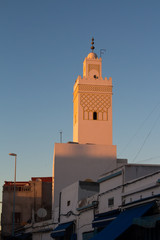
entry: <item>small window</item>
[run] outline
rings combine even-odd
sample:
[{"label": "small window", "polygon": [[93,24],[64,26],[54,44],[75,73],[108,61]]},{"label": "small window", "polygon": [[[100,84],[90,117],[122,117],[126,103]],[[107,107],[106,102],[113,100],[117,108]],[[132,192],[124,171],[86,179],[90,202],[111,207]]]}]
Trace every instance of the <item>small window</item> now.
[{"label": "small window", "polygon": [[94,231],[89,231],[91,232],[83,232],[82,235],[82,239],[85,240],[89,240],[94,237],[95,234]]},{"label": "small window", "polygon": [[97,120],[97,112],[93,112],[93,120]]},{"label": "small window", "polygon": [[71,205],[70,204],[70,201],[67,201],[67,206]]},{"label": "small window", "polygon": [[[15,212],[15,223],[20,223],[21,221],[21,213],[19,212]],[[12,214],[12,218],[13,220],[13,216]]]},{"label": "small window", "polygon": [[96,79],[98,79],[98,76],[94,75],[93,77]]},{"label": "small window", "polygon": [[114,198],[109,198],[108,201],[108,207],[115,205],[114,204]]}]

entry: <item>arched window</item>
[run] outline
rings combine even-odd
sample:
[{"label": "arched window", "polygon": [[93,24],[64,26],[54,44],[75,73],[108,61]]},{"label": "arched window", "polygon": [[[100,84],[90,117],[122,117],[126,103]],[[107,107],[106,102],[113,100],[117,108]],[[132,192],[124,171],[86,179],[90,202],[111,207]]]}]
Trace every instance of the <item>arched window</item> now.
[{"label": "arched window", "polygon": [[97,120],[97,112],[93,112],[93,120]]}]

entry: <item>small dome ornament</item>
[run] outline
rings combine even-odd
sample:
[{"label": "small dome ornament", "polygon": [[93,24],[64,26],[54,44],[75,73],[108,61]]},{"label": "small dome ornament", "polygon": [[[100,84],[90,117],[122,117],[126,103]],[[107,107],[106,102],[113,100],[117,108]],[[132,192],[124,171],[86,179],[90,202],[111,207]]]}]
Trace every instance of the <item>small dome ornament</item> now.
[{"label": "small dome ornament", "polygon": [[89,59],[97,59],[98,58],[96,53],[93,52],[94,48],[95,50],[94,43],[94,38],[92,38],[92,40],[91,45],[92,43],[91,48],[92,52],[89,53],[87,57]]},{"label": "small dome ornament", "polygon": [[98,58],[96,53],[92,52],[88,54],[87,58],[90,59],[97,59]]},{"label": "small dome ornament", "polygon": [[93,53],[94,48],[95,50],[94,43],[94,38],[92,38],[92,40],[91,45],[92,43],[91,49]]}]

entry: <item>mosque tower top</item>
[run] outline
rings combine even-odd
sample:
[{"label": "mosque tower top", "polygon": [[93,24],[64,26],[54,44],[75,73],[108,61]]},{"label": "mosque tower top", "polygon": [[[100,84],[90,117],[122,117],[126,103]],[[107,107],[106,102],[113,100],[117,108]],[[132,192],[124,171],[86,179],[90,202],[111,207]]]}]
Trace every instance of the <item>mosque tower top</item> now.
[{"label": "mosque tower top", "polygon": [[73,101],[74,108],[73,113],[73,141],[82,144],[90,143],[94,144],[107,145],[112,145],[112,78],[107,79],[106,76],[103,80],[102,73],[102,59],[98,57],[94,50],[95,49],[94,42],[94,38],[92,38],[91,46],[91,50],[92,50],[84,60],[83,65],[83,79],[79,75],[77,79],[74,86]]}]

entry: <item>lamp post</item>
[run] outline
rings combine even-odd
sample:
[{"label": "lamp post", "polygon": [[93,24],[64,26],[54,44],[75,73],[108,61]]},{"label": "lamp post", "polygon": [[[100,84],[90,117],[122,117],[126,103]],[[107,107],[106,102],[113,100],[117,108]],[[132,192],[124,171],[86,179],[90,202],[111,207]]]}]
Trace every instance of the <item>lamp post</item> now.
[{"label": "lamp post", "polygon": [[12,229],[12,236],[14,237],[15,222],[15,198],[16,184],[16,162],[17,154],[13,153],[9,153],[10,156],[14,156],[15,158],[15,163],[14,178],[14,186],[13,201],[13,214]]}]

